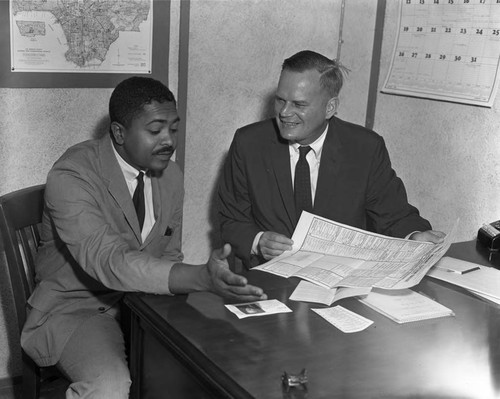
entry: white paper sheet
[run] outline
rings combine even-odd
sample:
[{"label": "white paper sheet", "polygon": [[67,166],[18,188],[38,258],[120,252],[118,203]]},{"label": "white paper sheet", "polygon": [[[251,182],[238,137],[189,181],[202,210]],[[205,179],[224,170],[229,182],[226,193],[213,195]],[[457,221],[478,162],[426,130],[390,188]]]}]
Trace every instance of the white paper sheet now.
[{"label": "white paper sheet", "polygon": [[[470,262],[465,262],[470,264],[471,267],[479,267],[479,270],[475,270],[471,272],[462,274],[449,272],[440,268],[435,267],[429,270],[428,276],[462,287],[471,291],[474,291],[481,295],[492,297],[500,301],[500,271],[493,268],[475,264]],[[445,268],[453,267],[453,263],[462,263],[466,261],[456,259],[449,257],[445,257],[440,262],[442,268],[444,263],[444,265],[449,265]]]},{"label": "white paper sheet", "polygon": [[373,322],[373,321],[363,317],[341,306],[338,305],[333,307],[320,309],[310,309],[343,332],[348,333],[359,332],[369,327]]}]

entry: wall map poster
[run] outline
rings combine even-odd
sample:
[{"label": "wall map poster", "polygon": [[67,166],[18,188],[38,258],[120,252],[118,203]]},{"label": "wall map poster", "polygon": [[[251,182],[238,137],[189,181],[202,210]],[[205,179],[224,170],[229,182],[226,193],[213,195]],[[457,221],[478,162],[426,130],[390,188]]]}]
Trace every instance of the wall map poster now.
[{"label": "wall map poster", "polygon": [[399,27],[389,72],[381,92],[492,107],[499,81],[500,33],[500,0],[401,0],[399,15]]},{"label": "wall map poster", "polygon": [[152,69],[153,35],[153,0],[10,0],[10,8],[11,72],[18,72],[107,73],[150,74]]}]

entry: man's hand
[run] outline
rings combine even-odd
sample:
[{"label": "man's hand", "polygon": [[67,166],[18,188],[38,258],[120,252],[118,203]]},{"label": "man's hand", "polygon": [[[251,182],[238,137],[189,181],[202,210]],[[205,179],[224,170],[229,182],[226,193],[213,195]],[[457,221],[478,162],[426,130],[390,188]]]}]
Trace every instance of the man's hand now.
[{"label": "man's hand", "polygon": [[267,295],[263,293],[263,289],[247,284],[247,278],[234,273],[230,270],[226,259],[231,252],[231,248],[229,244],[225,244],[223,248],[213,251],[209,260],[206,266],[208,273],[208,279],[209,291],[217,294],[223,297],[243,302],[248,302],[267,299]]},{"label": "man's hand", "polygon": [[261,236],[258,243],[258,247],[259,253],[263,256],[265,260],[269,260],[277,256],[281,255],[284,251],[292,249],[293,241],[289,238],[281,234],[269,231],[265,231]]},{"label": "man's hand", "polygon": [[444,238],[446,235],[445,233],[438,231],[430,230],[426,230],[428,231],[414,233],[408,238],[411,240],[422,241],[427,242],[431,242],[435,244],[439,244],[443,242]]}]

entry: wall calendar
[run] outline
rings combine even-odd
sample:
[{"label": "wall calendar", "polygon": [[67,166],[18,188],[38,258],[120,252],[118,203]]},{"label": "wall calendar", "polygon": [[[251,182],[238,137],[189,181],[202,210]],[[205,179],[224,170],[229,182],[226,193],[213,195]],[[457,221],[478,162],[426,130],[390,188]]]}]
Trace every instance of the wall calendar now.
[{"label": "wall calendar", "polygon": [[399,27],[390,67],[382,92],[490,107],[493,105],[494,100],[499,81],[500,41],[500,0],[401,0],[399,14]]}]

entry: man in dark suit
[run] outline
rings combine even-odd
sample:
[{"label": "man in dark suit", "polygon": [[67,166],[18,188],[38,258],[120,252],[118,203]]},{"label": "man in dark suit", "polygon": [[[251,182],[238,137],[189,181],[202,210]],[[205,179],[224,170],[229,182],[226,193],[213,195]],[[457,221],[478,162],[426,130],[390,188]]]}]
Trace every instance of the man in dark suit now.
[{"label": "man in dark suit", "polygon": [[291,249],[293,231],[303,210],[352,226],[391,236],[438,243],[443,241],[444,233],[431,230],[431,226],[408,201],[404,186],[392,168],[384,140],[378,134],[363,127],[343,121],[334,116],[338,107],[338,95],[342,86],[345,69],[336,62],[312,51],[301,51],[284,61],[275,98],[276,117],[243,127],[236,132],[225,163],[219,189],[219,215],[223,241],[231,243],[237,255],[247,267],[252,267]]},{"label": "man in dark suit", "polygon": [[24,349],[39,366],[56,365],[72,382],[67,391],[67,398],[127,398],[131,381],[125,356],[124,339],[119,323],[119,301],[125,292],[137,291],[169,295],[199,291],[210,291],[237,301],[252,301],[266,298],[261,289],[248,285],[246,279],[229,271],[226,259],[231,250],[230,246],[214,251],[206,264],[190,265],[184,263],[181,248],[181,222],[183,199],[183,176],[178,166],[170,159],[176,147],[179,118],[173,93],[160,82],[149,78],[133,77],[120,83],[112,93],[109,106],[110,120],[110,136],[77,144],[66,151],[54,165],[47,178],[40,248],[36,265],[37,286],[28,302],[30,310],[21,339]]}]

